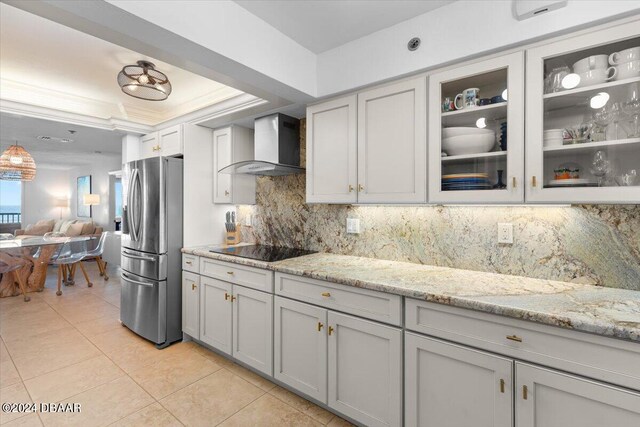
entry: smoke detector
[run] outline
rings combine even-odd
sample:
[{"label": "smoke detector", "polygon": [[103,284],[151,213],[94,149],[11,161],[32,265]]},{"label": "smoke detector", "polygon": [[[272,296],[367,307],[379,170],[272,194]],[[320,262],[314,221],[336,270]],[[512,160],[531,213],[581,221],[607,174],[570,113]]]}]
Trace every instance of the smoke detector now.
[{"label": "smoke detector", "polygon": [[414,37],[407,43],[407,47],[409,51],[414,51],[418,49],[421,43],[421,39],[418,37]]}]

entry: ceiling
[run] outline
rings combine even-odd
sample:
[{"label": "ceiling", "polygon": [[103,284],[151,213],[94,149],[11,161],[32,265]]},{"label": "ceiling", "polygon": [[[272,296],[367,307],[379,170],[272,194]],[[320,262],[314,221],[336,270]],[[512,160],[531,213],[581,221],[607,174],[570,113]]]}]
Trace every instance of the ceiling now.
[{"label": "ceiling", "polygon": [[324,0],[307,0],[301,1],[279,0],[234,0],[239,5],[311,51],[318,54],[393,25],[451,3],[456,0],[377,0],[373,1],[351,0],[332,1]]},{"label": "ceiling", "polygon": [[[77,166],[96,163],[102,157],[121,157],[123,133],[95,128],[73,125],[61,122],[50,121],[41,119],[2,113],[0,117],[0,148],[3,152],[10,145],[17,143],[22,146],[32,155],[38,166],[43,166],[67,169]],[[37,136],[47,136],[74,139],[70,143],[38,140]],[[75,130],[76,134],[71,134],[68,130]]]},{"label": "ceiling", "polygon": [[[214,81],[143,55],[0,2],[0,87],[2,99],[98,117],[122,119],[149,125],[154,125],[219,102],[242,93],[237,90]],[[125,95],[116,83],[116,76],[124,65],[133,64],[142,59],[149,60],[160,70],[167,74],[173,86],[173,91],[167,100],[159,102],[141,100]]]}]

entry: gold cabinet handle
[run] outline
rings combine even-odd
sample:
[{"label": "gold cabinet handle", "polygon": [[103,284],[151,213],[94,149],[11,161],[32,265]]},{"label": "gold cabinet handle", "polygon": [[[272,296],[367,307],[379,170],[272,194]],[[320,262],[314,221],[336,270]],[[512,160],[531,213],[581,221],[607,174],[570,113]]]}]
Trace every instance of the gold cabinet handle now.
[{"label": "gold cabinet handle", "polygon": [[192,283],[192,290],[195,290],[196,288],[196,284],[194,283]]},{"label": "gold cabinet handle", "polygon": [[320,332],[321,330],[324,326],[325,325],[321,322],[318,322],[317,327],[317,331]]},{"label": "gold cabinet handle", "polygon": [[354,187],[351,185],[349,185],[348,188],[349,192],[353,192],[354,191]]},{"label": "gold cabinet handle", "polygon": [[516,188],[517,186],[516,184],[517,180],[516,182],[516,177],[514,177],[516,176],[512,177],[512,188]]},{"label": "gold cabinet handle", "polygon": [[518,335],[509,335],[505,337],[509,340],[510,340],[518,342],[522,342],[523,340],[522,338],[517,336]]},{"label": "gold cabinet handle", "polygon": [[328,335],[332,335],[333,331],[334,333],[334,328],[331,326],[329,326],[328,331]]},{"label": "gold cabinet handle", "polygon": [[227,292],[225,292],[224,297],[225,300],[229,300],[230,296]]},{"label": "gold cabinet handle", "polygon": [[229,194],[230,194],[228,190],[225,190],[224,194],[225,196],[229,196]]},{"label": "gold cabinet handle", "polygon": [[189,261],[184,262],[188,265],[192,265],[192,263],[193,262]]},{"label": "gold cabinet handle", "polygon": [[237,298],[235,296],[231,295],[231,302],[234,302]]},{"label": "gold cabinet handle", "polygon": [[226,273],[229,275],[233,275],[235,273],[232,271],[227,271]]},{"label": "gold cabinet handle", "polygon": [[505,383],[504,379],[500,379],[500,391],[501,393],[505,393]]},{"label": "gold cabinet handle", "polygon": [[537,178],[536,176],[532,176],[532,187],[537,187]]},{"label": "gold cabinet handle", "polygon": [[523,399],[526,400],[528,399],[528,387],[525,385],[523,385],[522,394]]},{"label": "gold cabinet handle", "polygon": [[327,297],[327,298],[331,296],[332,295],[328,292],[325,292],[321,293],[322,298],[323,297]]},{"label": "gold cabinet handle", "polygon": [[364,191],[364,186],[362,184],[358,184],[358,191],[360,192]]}]

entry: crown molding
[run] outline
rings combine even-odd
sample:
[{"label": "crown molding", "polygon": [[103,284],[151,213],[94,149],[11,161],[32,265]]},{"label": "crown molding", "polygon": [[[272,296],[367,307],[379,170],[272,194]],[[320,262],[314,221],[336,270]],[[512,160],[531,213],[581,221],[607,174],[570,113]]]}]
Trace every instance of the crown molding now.
[{"label": "crown molding", "polygon": [[115,118],[104,118],[81,114],[45,107],[4,99],[0,99],[0,112],[66,123],[109,130],[142,135],[154,131],[155,127],[127,120]]}]

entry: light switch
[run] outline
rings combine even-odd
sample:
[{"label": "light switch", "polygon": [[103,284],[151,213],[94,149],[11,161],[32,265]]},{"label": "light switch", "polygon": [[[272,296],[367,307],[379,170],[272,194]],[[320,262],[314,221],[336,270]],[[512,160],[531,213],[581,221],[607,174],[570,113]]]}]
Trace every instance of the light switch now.
[{"label": "light switch", "polygon": [[360,220],[357,218],[347,218],[347,233],[352,234],[358,234],[361,232],[360,227]]},{"label": "light switch", "polygon": [[509,223],[498,223],[498,243],[507,244],[513,244],[513,224]]}]

